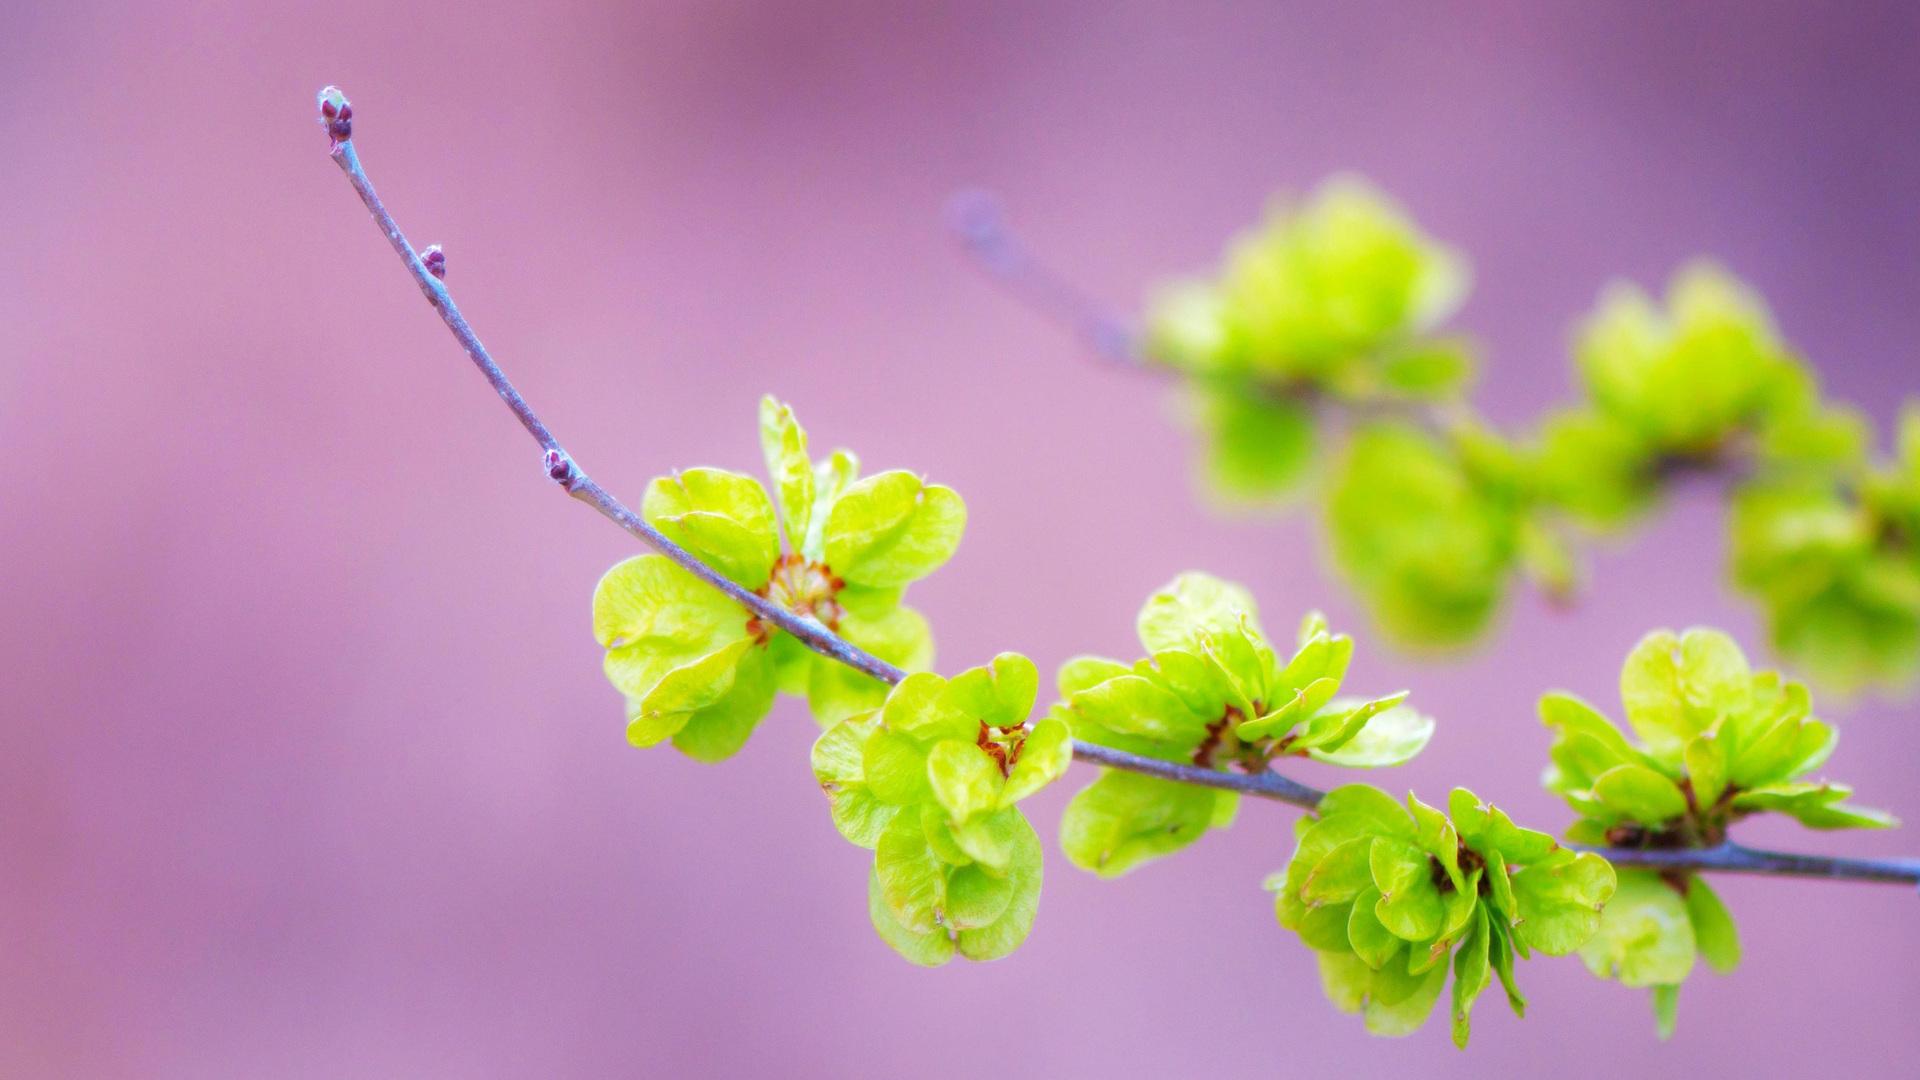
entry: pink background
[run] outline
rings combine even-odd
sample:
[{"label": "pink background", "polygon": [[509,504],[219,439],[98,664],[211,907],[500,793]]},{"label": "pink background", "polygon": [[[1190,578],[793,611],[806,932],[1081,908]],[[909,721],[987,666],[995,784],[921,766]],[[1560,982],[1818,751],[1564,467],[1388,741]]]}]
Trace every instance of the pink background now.
[{"label": "pink background", "polygon": [[[629,747],[586,620],[594,580],[633,546],[542,479],[536,454],[426,309],[326,156],[311,98],[328,81],[353,95],[366,161],[416,243],[444,242],[464,308],[589,470],[626,494],[674,465],[757,467],[753,404],[764,390],[793,399],[817,439],[957,485],[974,514],[960,557],[917,592],[950,670],[1017,648],[1050,667],[1076,651],[1126,652],[1139,599],[1179,569],[1201,567],[1248,582],[1278,625],[1317,605],[1360,635],[1359,687],[1410,687],[1442,725],[1427,755],[1384,782],[1433,794],[1463,782],[1550,828],[1566,818],[1536,785],[1546,742],[1531,701],[1555,685],[1605,699],[1630,642],[1652,626],[1711,621],[1757,646],[1756,618],[1724,588],[1718,509],[1694,499],[1598,561],[1596,593],[1569,615],[1522,595],[1490,647],[1456,663],[1393,654],[1321,567],[1308,520],[1221,521],[1189,487],[1190,449],[1156,381],[1103,371],[1054,326],[1001,298],[955,256],[937,215],[956,187],[995,187],[1034,241],[1089,287],[1125,305],[1159,276],[1204,265],[1275,189],[1358,168],[1475,258],[1478,287],[1461,320],[1490,348],[1483,408],[1511,424],[1568,395],[1567,330],[1611,274],[1657,281],[1691,253],[1714,252],[1760,286],[1835,392],[1885,421],[1920,381],[1920,17],[1891,5],[1718,5],[1719,13],[1542,15],[1530,3],[1425,12],[1415,6],[987,5],[905,11],[884,5],[332,3],[6,4],[0,18],[0,703],[0,1075],[23,1076],[1089,1075],[1504,1074],[1537,1063],[1566,1075],[1910,1075],[1920,1042],[1920,900],[1899,888],[1727,879],[1748,949],[1743,971],[1689,984],[1676,1039],[1657,1044],[1643,994],[1595,982],[1572,959],[1524,965],[1529,1019],[1483,1004],[1468,1054],[1448,1048],[1443,1021],[1404,1041],[1373,1040],[1322,1000],[1307,952],[1275,926],[1258,881],[1286,858],[1291,811],[1250,805],[1233,831],[1112,884],[1051,857],[1038,926],[1013,959],[925,973],[896,960],[867,928],[864,855],[835,836],[805,763],[812,723],[785,701],[740,759],[716,769]],[[1920,821],[1912,703],[1828,701],[1847,734],[1831,767],[1869,802]],[[1761,824],[1744,840],[1848,853],[1920,852],[1914,834],[1821,837]],[[1084,773],[1035,801],[1043,835]]]}]

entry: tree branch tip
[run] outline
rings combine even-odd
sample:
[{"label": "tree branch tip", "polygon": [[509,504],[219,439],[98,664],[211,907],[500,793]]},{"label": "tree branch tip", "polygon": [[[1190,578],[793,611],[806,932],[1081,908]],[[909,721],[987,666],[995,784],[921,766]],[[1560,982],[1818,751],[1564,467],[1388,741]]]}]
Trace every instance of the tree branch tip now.
[{"label": "tree branch tip", "polygon": [[337,86],[329,85],[318,92],[317,101],[320,122],[326,129],[332,141],[337,144],[346,142],[352,137],[352,106],[344,94]]},{"label": "tree branch tip", "polygon": [[944,215],[950,230],[971,248],[982,250],[1001,246],[1006,236],[1004,207],[999,197],[987,189],[965,189],[956,193],[948,200]]},{"label": "tree branch tip", "polygon": [[570,493],[578,483],[582,475],[573,461],[564,451],[557,449],[547,449],[542,460],[548,477]]}]

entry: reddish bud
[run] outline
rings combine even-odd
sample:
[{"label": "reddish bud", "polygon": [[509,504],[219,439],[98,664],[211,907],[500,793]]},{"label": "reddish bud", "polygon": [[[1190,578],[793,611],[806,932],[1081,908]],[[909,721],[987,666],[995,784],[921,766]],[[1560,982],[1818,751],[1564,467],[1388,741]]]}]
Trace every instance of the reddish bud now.
[{"label": "reddish bud", "polygon": [[321,122],[334,142],[343,142],[350,139],[352,131],[352,107],[338,87],[328,86],[319,92],[317,104]]},{"label": "reddish bud", "polygon": [[427,247],[421,254],[421,259],[427,271],[437,279],[444,280],[446,275],[446,258],[440,245],[434,244]]}]

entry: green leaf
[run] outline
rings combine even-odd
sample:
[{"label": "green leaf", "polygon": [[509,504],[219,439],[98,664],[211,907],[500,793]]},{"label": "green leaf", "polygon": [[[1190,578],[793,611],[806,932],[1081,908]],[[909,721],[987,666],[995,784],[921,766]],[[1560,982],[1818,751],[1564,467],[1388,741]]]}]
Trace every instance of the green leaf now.
[{"label": "green leaf", "polygon": [[947,872],[944,863],[936,857],[928,843],[919,813],[903,812],[894,817],[880,836],[875,849],[875,871],[886,908],[904,929],[916,934],[932,933],[939,928],[946,903]]},{"label": "green leaf", "polygon": [[847,720],[827,729],[815,740],[810,752],[810,762],[817,780],[823,787],[833,784],[864,784],[863,745],[877,727],[877,717],[868,716]]},{"label": "green leaf", "polygon": [[[738,752],[771,709],[775,693],[772,661],[763,648],[748,648],[736,667],[732,687],[717,700],[692,712],[672,738],[674,746],[689,757],[704,762],[719,762]],[[645,703],[652,703],[655,695],[649,695]]]},{"label": "green leaf", "polygon": [[1527,1002],[1517,987],[1514,974],[1514,948],[1509,936],[1511,932],[1503,918],[1490,916],[1487,924],[1490,930],[1489,943],[1489,953],[1490,965],[1501,982],[1510,1007],[1516,1016],[1524,1017]]},{"label": "green leaf", "polygon": [[1590,774],[1576,778],[1584,787],[1595,776],[1616,764],[1634,763],[1649,764],[1645,756],[1634,749],[1617,727],[1595,708],[1573,695],[1557,692],[1543,695],[1539,702],[1539,713],[1545,726],[1555,731],[1560,740],[1587,737],[1601,752],[1594,760],[1595,767]]},{"label": "green leaf", "polygon": [[990,812],[954,826],[952,832],[956,843],[968,856],[981,864],[990,872],[1001,874],[1008,872],[1011,860],[1016,856],[1023,832],[1031,832],[1031,828],[1016,808],[1007,808]]},{"label": "green leaf", "polygon": [[1213,792],[1134,773],[1107,771],[1071,799],[1062,817],[1060,844],[1072,864],[1105,877],[1116,877],[1143,863],[1189,845],[1207,831],[1214,812]]},{"label": "green leaf", "polygon": [[963,501],[951,488],[926,484],[916,475],[895,469],[856,482],[840,494],[830,510],[823,538],[826,561],[846,582],[880,587],[903,585],[928,575],[953,556],[968,518]]},{"label": "green leaf", "polygon": [[752,477],[719,469],[695,468],[651,481],[641,507],[642,518],[736,583],[750,590],[764,585],[780,553],[773,506],[762,484]]},{"label": "green leaf", "polygon": [[1403,942],[1384,926],[1375,912],[1380,899],[1379,891],[1370,886],[1355,897],[1348,910],[1346,938],[1353,953],[1371,968],[1378,969],[1402,948]]},{"label": "green leaf", "polygon": [[1674,985],[1657,986],[1652,989],[1652,1003],[1656,1018],[1656,1028],[1658,1036],[1663,1040],[1671,1038],[1676,1026],[1679,985]]},{"label": "green leaf", "polygon": [[610,683],[629,698],[644,698],[668,672],[695,662],[747,637],[745,612],[738,605],[663,556],[647,555],[624,560],[608,571],[599,582],[593,598],[593,623],[596,640],[606,649],[605,670]]},{"label": "green leaf", "polygon": [[[1372,983],[1374,971],[1356,956],[1322,951],[1315,956],[1321,976],[1323,991],[1331,1002],[1343,1012],[1356,1013],[1361,1011],[1367,1000]],[[1401,947],[1396,939],[1396,951]]]},{"label": "green leaf", "polygon": [[1014,824],[1004,879],[1009,882],[1011,895],[1006,908],[991,924],[977,928],[962,928],[957,936],[958,948],[967,958],[976,961],[990,961],[1010,954],[1023,942],[1030,932],[1037,909],[1042,884],[1043,870],[1042,845],[1030,824],[1016,811],[1008,811]]},{"label": "green leaf", "polygon": [[1602,858],[1587,852],[1574,853],[1561,848],[1549,857],[1523,867],[1511,875],[1517,919],[1515,929],[1519,942],[1552,956],[1566,955],[1585,943],[1598,928],[1601,911],[1616,889],[1615,870]]},{"label": "green leaf", "polygon": [[814,466],[809,457],[807,437],[790,406],[769,395],[762,397],[759,414],[760,437],[767,470],[774,484],[789,549],[798,552],[804,549],[815,496]]},{"label": "green leaf", "polygon": [[1353,640],[1345,635],[1329,635],[1323,615],[1312,611],[1303,622],[1300,635],[1300,645],[1285,667],[1273,681],[1276,687],[1297,690],[1323,679],[1330,680],[1337,685],[1344,679],[1353,651]]},{"label": "green leaf", "polygon": [[977,929],[990,926],[1004,915],[1014,897],[1014,884],[1008,876],[994,876],[977,864],[968,864],[952,870],[947,889],[948,906],[945,915],[945,924],[956,930]]},{"label": "green leaf", "polygon": [[864,746],[877,727],[877,718],[869,716],[843,722],[826,731],[815,741],[811,755],[812,767],[817,780],[829,799],[832,817],[836,827],[849,842],[864,848],[872,849],[899,808],[879,800],[865,782],[863,759]]},{"label": "green leaf", "polygon": [[1346,934],[1346,929],[1351,914],[1352,901],[1309,907],[1295,929],[1303,944],[1316,951],[1349,952],[1350,947]]},{"label": "green leaf", "polygon": [[1519,521],[1514,502],[1497,483],[1469,470],[1457,448],[1402,422],[1377,422],[1353,434],[1328,483],[1325,521],[1333,560],[1364,598],[1379,624],[1402,641],[1424,646],[1458,645],[1483,630],[1499,608],[1518,557]]},{"label": "green leaf", "polygon": [[1068,724],[1056,717],[1048,717],[1034,725],[1022,745],[1019,756],[1008,775],[999,800],[1001,806],[1010,806],[1043,788],[1066,772],[1072,760],[1073,746]]},{"label": "green leaf", "polygon": [[1700,806],[1713,807],[1726,789],[1728,768],[1726,744],[1717,732],[1708,732],[1690,740],[1684,751],[1684,762],[1695,800]]},{"label": "green leaf", "polygon": [[1689,878],[1685,899],[1686,909],[1700,953],[1717,972],[1728,973],[1738,967],[1741,951],[1737,929],[1728,910],[1702,877],[1694,875]]},{"label": "green leaf", "polygon": [[1409,942],[1425,943],[1441,935],[1445,922],[1445,910],[1440,894],[1433,881],[1432,862],[1427,852],[1411,843],[1382,837],[1374,841],[1370,850],[1371,876],[1382,897],[1376,908],[1377,919],[1394,935]]},{"label": "green leaf", "polygon": [[[1411,1034],[1424,1025],[1447,983],[1447,966],[1441,962],[1421,976],[1398,976],[1394,964],[1374,973],[1372,994],[1363,1012],[1366,1029],[1371,1034],[1387,1037],[1398,1037]],[[1394,1000],[1389,1000],[1383,984],[1400,979],[1411,988],[1403,996],[1393,995]]]},{"label": "green leaf", "polygon": [[741,743],[772,703],[770,668],[763,687],[757,679],[749,683],[741,698],[729,704],[722,704],[734,690],[743,661],[757,649],[750,639],[741,639],[695,661],[666,672],[643,697],[629,699],[627,735],[632,746],[649,747],[679,734],[696,716],[706,710],[719,709],[716,725],[723,730],[706,732],[708,738],[696,738],[695,745],[724,756],[739,748],[737,742],[728,750],[725,746],[737,735]]},{"label": "green leaf", "polygon": [[1469,846],[1483,855],[1499,853],[1509,865],[1534,863],[1550,857],[1558,846],[1549,834],[1516,825],[1498,806],[1483,801],[1466,789],[1456,788],[1450,795],[1450,808]]},{"label": "green leaf", "polygon": [[1426,804],[1410,791],[1405,802],[1415,825],[1414,843],[1433,857],[1445,874],[1449,885],[1457,892],[1464,890],[1465,883],[1459,863],[1460,846],[1458,832],[1444,813]]},{"label": "green leaf", "polygon": [[1334,750],[1316,747],[1308,751],[1315,760],[1343,767],[1369,769],[1396,766],[1406,763],[1421,752],[1432,737],[1435,726],[1433,719],[1403,705],[1386,709],[1366,723],[1358,733]]},{"label": "green leaf", "polygon": [[856,455],[846,449],[836,449],[826,459],[814,464],[814,500],[808,515],[808,526],[802,553],[809,559],[817,562],[825,560],[824,536],[830,512],[842,493],[854,484],[859,474],[859,461]]},{"label": "green leaf", "polygon": [[1258,633],[1257,608],[1251,596],[1244,588],[1203,573],[1188,572],[1179,575],[1165,587],[1151,596],[1139,612],[1137,626],[1139,638],[1149,653],[1197,648],[1216,635],[1236,633],[1248,626]]},{"label": "green leaf", "polygon": [[1335,699],[1311,718],[1296,736],[1292,746],[1300,749],[1337,750],[1361,732],[1373,718],[1402,703],[1408,695],[1405,690],[1382,698],[1364,701],[1353,698]]},{"label": "green leaf", "polygon": [[1362,893],[1373,888],[1370,860],[1374,837],[1361,836],[1340,843],[1312,866],[1298,892],[1300,899],[1310,906],[1351,902]]},{"label": "green leaf", "polygon": [[1338,681],[1330,678],[1322,678],[1311,682],[1277,708],[1261,716],[1235,725],[1235,734],[1246,741],[1281,737],[1331,702],[1339,687]]},{"label": "green leaf", "polygon": [[862,848],[873,849],[884,831],[901,811],[901,808],[881,801],[863,784],[841,786],[830,793],[830,813],[836,829],[850,842]]},{"label": "green leaf", "polygon": [[972,865],[975,861],[960,845],[950,821],[932,805],[922,805],[917,807],[907,808],[904,812],[918,815],[929,848],[940,861],[954,868]]},{"label": "green leaf", "polygon": [[864,743],[862,765],[867,785],[878,799],[895,806],[913,806],[933,799],[928,780],[927,754],[921,744],[910,737],[882,727],[871,734]]},{"label": "green leaf", "polygon": [[[1183,700],[1158,681],[1141,675],[1129,674],[1110,679],[1079,691],[1069,701],[1075,729],[1098,729],[1181,746],[1194,746],[1204,737],[1207,719],[1193,712]],[[1087,735],[1097,739],[1097,735],[1090,730]]]},{"label": "green leaf", "polygon": [[922,932],[908,930],[895,916],[886,902],[877,862],[874,870],[870,873],[869,894],[870,919],[882,940],[911,963],[927,967],[937,967],[949,961],[954,953],[954,942],[942,927]]},{"label": "green leaf", "polygon": [[1838,805],[1852,792],[1846,785],[1789,783],[1764,786],[1737,794],[1731,802],[1736,811],[1772,811],[1787,814],[1809,828],[1828,830],[1851,828],[1889,828],[1898,824],[1897,819],[1884,812],[1861,807]]},{"label": "green leaf", "polygon": [[1398,395],[1421,400],[1443,399],[1459,394],[1473,376],[1475,364],[1470,345],[1461,340],[1428,340],[1389,354],[1383,361],[1380,374],[1384,387]]},{"label": "green leaf", "polygon": [[1111,679],[1131,674],[1133,669],[1128,665],[1118,661],[1095,656],[1078,656],[1070,659],[1060,667],[1056,680],[1056,690],[1061,699],[1069,699],[1081,692]]},{"label": "green leaf", "polygon": [[1214,387],[1195,385],[1191,413],[1206,442],[1205,475],[1213,492],[1232,502],[1258,502],[1280,498],[1298,489],[1312,463],[1315,446],[1315,423],[1312,411],[1299,401],[1260,394],[1239,386]]},{"label": "green leaf", "polygon": [[1517,914],[1517,902],[1513,893],[1511,876],[1503,855],[1497,849],[1485,853],[1485,872],[1490,902],[1509,923]]},{"label": "green leaf", "polygon": [[1454,956],[1454,974],[1452,1008],[1452,1038],[1457,1047],[1464,1049],[1468,1043],[1470,1032],[1470,1014],[1475,1001],[1491,980],[1490,947],[1490,932],[1485,908],[1475,906],[1473,921]]},{"label": "green leaf", "polygon": [[988,666],[969,669],[949,679],[947,693],[953,708],[991,726],[1002,727],[1023,724],[1032,710],[1038,687],[1038,672],[1033,662],[1024,656],[1011,652],[998,654]]},{"label": "green leaf", "polygon": [[1377,788],[1367,784],[1347,784],[1330,791],[1323,796],[1317,810],[1323,820],[1352,817],[1364,821],[1371,833],[1411,840],[1414,835],[1413,825],[1404,806],[1396,799]]},{"label": "green leaf", "polygon": [[886,730],[927,743],[948,739],[971,740],[977,736],[978,721],[961,710],[947,693],[947,680],[931,673],[917,673],[908,676],[890,691],[881,712],[881,721]]},{"label": "green leaf", "polygon": [[1680,643],[1672,632],[1663,630],[1647,635],[1632,650],[1623,667],[1621,677],[1621,695],[1629,723],[1654,756],[1665,763],[1678,763],[1685,744],[1699,731],[1687,720],[1686,703],[1681,692],[1679,664],[1676,655]]},{"label": "green leaf", "polygon": [[1582,960],[1594,975],[1636,988],[1680,983],[1689,975],[1696,959],[1696,932],[1689,918],[1688,903],[1656,873],[1642,870],[1619,871],[1617,889],[1602,914],[1596,932],[1579,949]]},{"label": "green leaf", "polygon": [[1661,773],[1644,766],[1630,764],[1618,766],[1605,772],[1593,781],[1593,795],[1623,819],[1647,825],[1657,825],[1685,814],[1688,806],[1685,795],[1673,781]]},{"label": "green leaf", "polygon": [[1703,628],[1691,628],[1680,639],[1680,682],[1684,703],[1697,724],[1705,727],[1722,717],[1744,712],[1750,705],[1752,674],[1744,655],[1732,638],[1719,631]]},{"label": "green leaf", "polygon": [[934,797],[957,824],[998,807],[1004,779],[997,763],[983,750],[972,742],[957,740],[942,740],[931,747],[926,758],[927,777]]}]

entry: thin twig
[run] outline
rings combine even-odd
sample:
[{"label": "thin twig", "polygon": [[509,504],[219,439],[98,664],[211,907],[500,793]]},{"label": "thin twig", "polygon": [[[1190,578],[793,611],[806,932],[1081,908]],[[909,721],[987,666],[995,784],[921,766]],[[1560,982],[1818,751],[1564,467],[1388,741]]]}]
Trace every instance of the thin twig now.
[{"label": "thin twig", "polygon": [[1094,356],[1120,367],[1152,375],[1182,375],[1191,382],[1228,392],[1261,395],[1306,407],[1327,422],[1340,425],[1379,420],[1405,421],[1443,440],[1466,418],[1457,408],[1422,401],[1339,397],[1307,382],[1264,380],[1250,373],[1185,372],[1155,361],[1136,322],[1091,294],[1038,255],[1007,222],[1000,201],[988,192],[967,190],[949,202],[947,217],[950,229],[983,273],[1019,302],[1069,326]]},{"label": "thin twig", "polygon": [[[906,672],[842,639],[820,623],[795,614],[725,578],[642,519],[584,473],[496,363],[458,309],[443,281],[422,262],[377,194],[351,142],[350,109],[343,115],[326,112],[329,93],[344,107],[344,99],[331,87],[322,92],[323,119],[332,139],[331,154],[422,291],[472,361],[543,450],[547,474],[566,491],[711,586],[725,593],[758,617],[791,633],[810,649],[890,685],[905,679]],[[1669,851],[1605,848],[1590,849],[1621,865],[1785,875],[1868,881],[1920,882],[1920,861],[1848,859],[1758,851],[1725,844],[1717,848]],[[1075,759],[1097,765],[1281,802],[1312,811],[1325,793],[1272,771],[1242,774],[1168,762],[1077,741],[1072,745]]]},{"label": "thin twig", "polygon": [[1577,849],[1599,854],[1615,865],[1668,870],[1687,870],[1911,884],[1920,883],[1920,860],[1908,858],[1867,859],[1775,852],[1744,847],[1727,841],[1712,847],[1692,849],[1640,849],[1568,845]]},{"label": "thin twig", "polygon": [[1132,367],[1146,366],[1139,332],[1127,318],[1113,310],[1037,257],[1006,223],[1000,202],[988,192],[973,191],[956,195],[948,205],[949,226],[990,276],[1021,300],[1072,325],[1094,354],[1115,364]]},{"label": "thin twig", "polygon": [[1076,760],[1139,773],[1181,783],[1227,790],[1289,804],[1310,811],[1316,808],[1326,793],[1269,770],[1253,773],[1237,773],[1137,756],[1099,745],[1076,742],[1074,748]]}]

